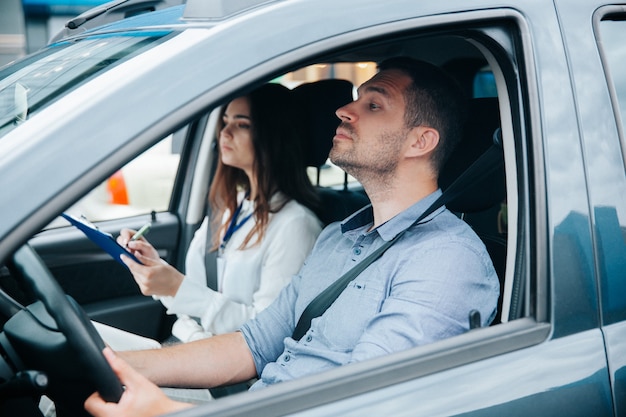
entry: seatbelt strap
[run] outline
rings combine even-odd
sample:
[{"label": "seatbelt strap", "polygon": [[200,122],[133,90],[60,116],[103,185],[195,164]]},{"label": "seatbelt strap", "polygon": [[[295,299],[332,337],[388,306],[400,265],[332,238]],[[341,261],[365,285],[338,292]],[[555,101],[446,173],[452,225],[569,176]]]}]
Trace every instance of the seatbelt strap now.
[{"label": "seatbelt strap", "polygon": [[[218,250],[213,250],[209,251],[208,248],[205,253],[205,265],[206,273],[207,287],[215,291],[218,291],[217,284],[217,262]],[[211,242],[207,241],[207,245]],[[209,248],[209,246],[206,247]]]},{"label": "seatbelt strap", "polygon": [[[218,291],[217,260],[218,250],[211,251],[212,244],[211,223],[211,207],[207,197],[206,208],[206,216],[208,220],[205,248],[205,270],[207,287],[215,291]],[[216,171],[218,154],[217,147],[218,140],[213,140],[211,152],[212,157],[211,164],[211,170],[209,178],[213,179]],[[210,189],[211,185],[210,182],[208,188]]]},{"label": "seatbelt strap", "polygon": [[[402,236],[407,229],[404,229],[392,239],[386,242],[372,253],[365,259],[348,271],[310,302],[301,315],[292,335],[292,338],[297,341],[307,332],[310,327],[312,319],[321,315],[327,310],[343,291],[351,281],[355,278],[372,263],[382,256],[387,249],[398,239]],[[422,214],[418,220],[422,220],[424,216]]]},{"label": "seatbelt strap", "polygon": [[205,263],[205,270],[207,287],[215,291],[218,291],[217,262],[218,250],[211,250],[212,245],[211,226],[211,213],[210,204],[207,204],[206,216],[208,220],[205,247],[205,255],[204,259]]},{"label": "seatbelt strap", "polygon": [[386,242],[367,257],[348,271],[311,301],[300,317],[292,335],[293,340],[299,341],[310,327],[312,319],[321,315],[330,307],[351,281],[355,278],[372,263],[381,257],[387,249],[391,246],[410,228],[418,224],[429,215],[448,202],[453,200],[463,193],[468,185],[481,180],[496,172],[501,166],[501,157],[502,147],[496,137],[499,132],[494,133],[494,143],[447,188],[438,199],[431,204],[410,226],[400,232],[392,239]]}]

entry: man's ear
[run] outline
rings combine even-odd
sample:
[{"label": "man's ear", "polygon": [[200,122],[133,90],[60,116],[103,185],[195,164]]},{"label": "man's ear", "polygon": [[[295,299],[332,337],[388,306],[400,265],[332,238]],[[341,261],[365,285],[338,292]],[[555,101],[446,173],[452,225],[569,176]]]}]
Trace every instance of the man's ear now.
[{"label": "man's ear", "polygon": [[439,142],[439,134],[437,130],[433,128],[425,126],[412,127],[409,133],[409,147],[407,151],[407,157],[421,157],[429,154],[433,152]]}]

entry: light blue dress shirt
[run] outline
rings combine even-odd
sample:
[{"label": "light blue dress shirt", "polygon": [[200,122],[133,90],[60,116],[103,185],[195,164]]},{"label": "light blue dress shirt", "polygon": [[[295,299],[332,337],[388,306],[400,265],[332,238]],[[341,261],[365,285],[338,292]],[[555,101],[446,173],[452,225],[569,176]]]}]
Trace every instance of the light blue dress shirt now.
[{"label": "light blue dress shirt", "polygon": [[469,312],[474,309],[480,312],[483,326],[488,325],[495,316],[499,293],[499,281],[484,245],[467,224],[443,207],[431,214],[418,225],[413,226],[378,259],[354,279],[324,314],[312,320],[311,327],[299,342],[294,341],[291,336],[302,313],[312,299],[370,253],[413,223],[442,193],[438,190],[372,231],[373,217],[371,206],[366,207],[340,223],[331,224],[323,230],[303,267],[274,302],[254,319],[243,325],[241,330],[252,353],[259,378],[252,389],[316,373],[342,365],[412,348],[463,333],[469,329]]}]

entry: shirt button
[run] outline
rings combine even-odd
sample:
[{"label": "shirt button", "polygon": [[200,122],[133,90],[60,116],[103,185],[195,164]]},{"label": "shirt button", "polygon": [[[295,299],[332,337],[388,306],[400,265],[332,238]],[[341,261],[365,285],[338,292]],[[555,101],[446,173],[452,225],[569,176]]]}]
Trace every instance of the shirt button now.
[{"label": "shirt button", "polygon": [[290,360],[290,356],[291,355],[287,354],[284,356],[284,361],[287,362],[291,361]]},{"label": "shirt button", "polygon": [[358,248],[354,248],[353,250],[353,254],[358,256],[359,255],[361,254],[361,249],[357,247]]},{"label": "shirt button", "polygon": [[306,342],[310,342],[312,341],[312,337],[311,335],[307,335],[306,340],[305,338]]}]

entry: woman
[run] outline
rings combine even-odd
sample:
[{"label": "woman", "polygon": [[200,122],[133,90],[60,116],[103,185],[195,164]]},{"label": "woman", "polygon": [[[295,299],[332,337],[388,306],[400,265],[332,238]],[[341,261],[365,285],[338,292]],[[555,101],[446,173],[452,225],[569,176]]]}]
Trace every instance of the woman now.
[{"label": "woman", "polygon": [[[244,96],[232,100],[222,112],[219,130],[219,161],[209,195],[212,217],[211,222],[206,218],[195,234],[186,254],[185,275],[161,260],[155,248],[145,239],[130,241],[134,231],[127,229],[121,231],[118,242],[128,247],[143,265],[124,258],[142,292],[160,299],[170,313],[179,315],[171,332],[176,339],[186,342],[236,330],[246,321],[268,306],[300,268],[321,230],[321,224],[313,212],[317,204],[317,196],[306,174],[301,142],[298,138],[295,109],[289,89],[277,84],[267,84]],[[96,328],[105,342],[115,350],[157,348],[160,344],[150,339],[95,322]],[[211,400],[207,390],[163,389],[172,399],[188,402],[200,402]],[[204,258],[207,250],[220,252],[217,258],[218,291],[208,288]],[[55,414],[54,405],[45,398],[40,406],[46,416]],[[229,393],[214,390],[212,394],[220,396]],[[210,223],[212,240],[206,241]]]},{"label": "woman", "polygon": [[[155,296],[168,308],[168,313],[179,316],[173,327],[172,335],[184,342],[235,330],[270,304],[301,266],[321,230],[321,224],[313,212],[317,202],[316,194],[306,174],[301,141],[297,138],[296,119],[289,89],[277,84],[267,84],[244,96],[232,100],[223,111],[219,133],[219,161],[209,195],[212,219],[206,218],[194,236],[187,253],[185,275],[160,259],[154,247],[143,238],[128,242],[134,231],[124,229],[117,241],[131,249],[143,265],[128,260],[131,271],[143,294]],[[217,291],[207,287],[205,256],[206,250],[217,251]],[[207,241],[208,229],[213,237]]]}]

